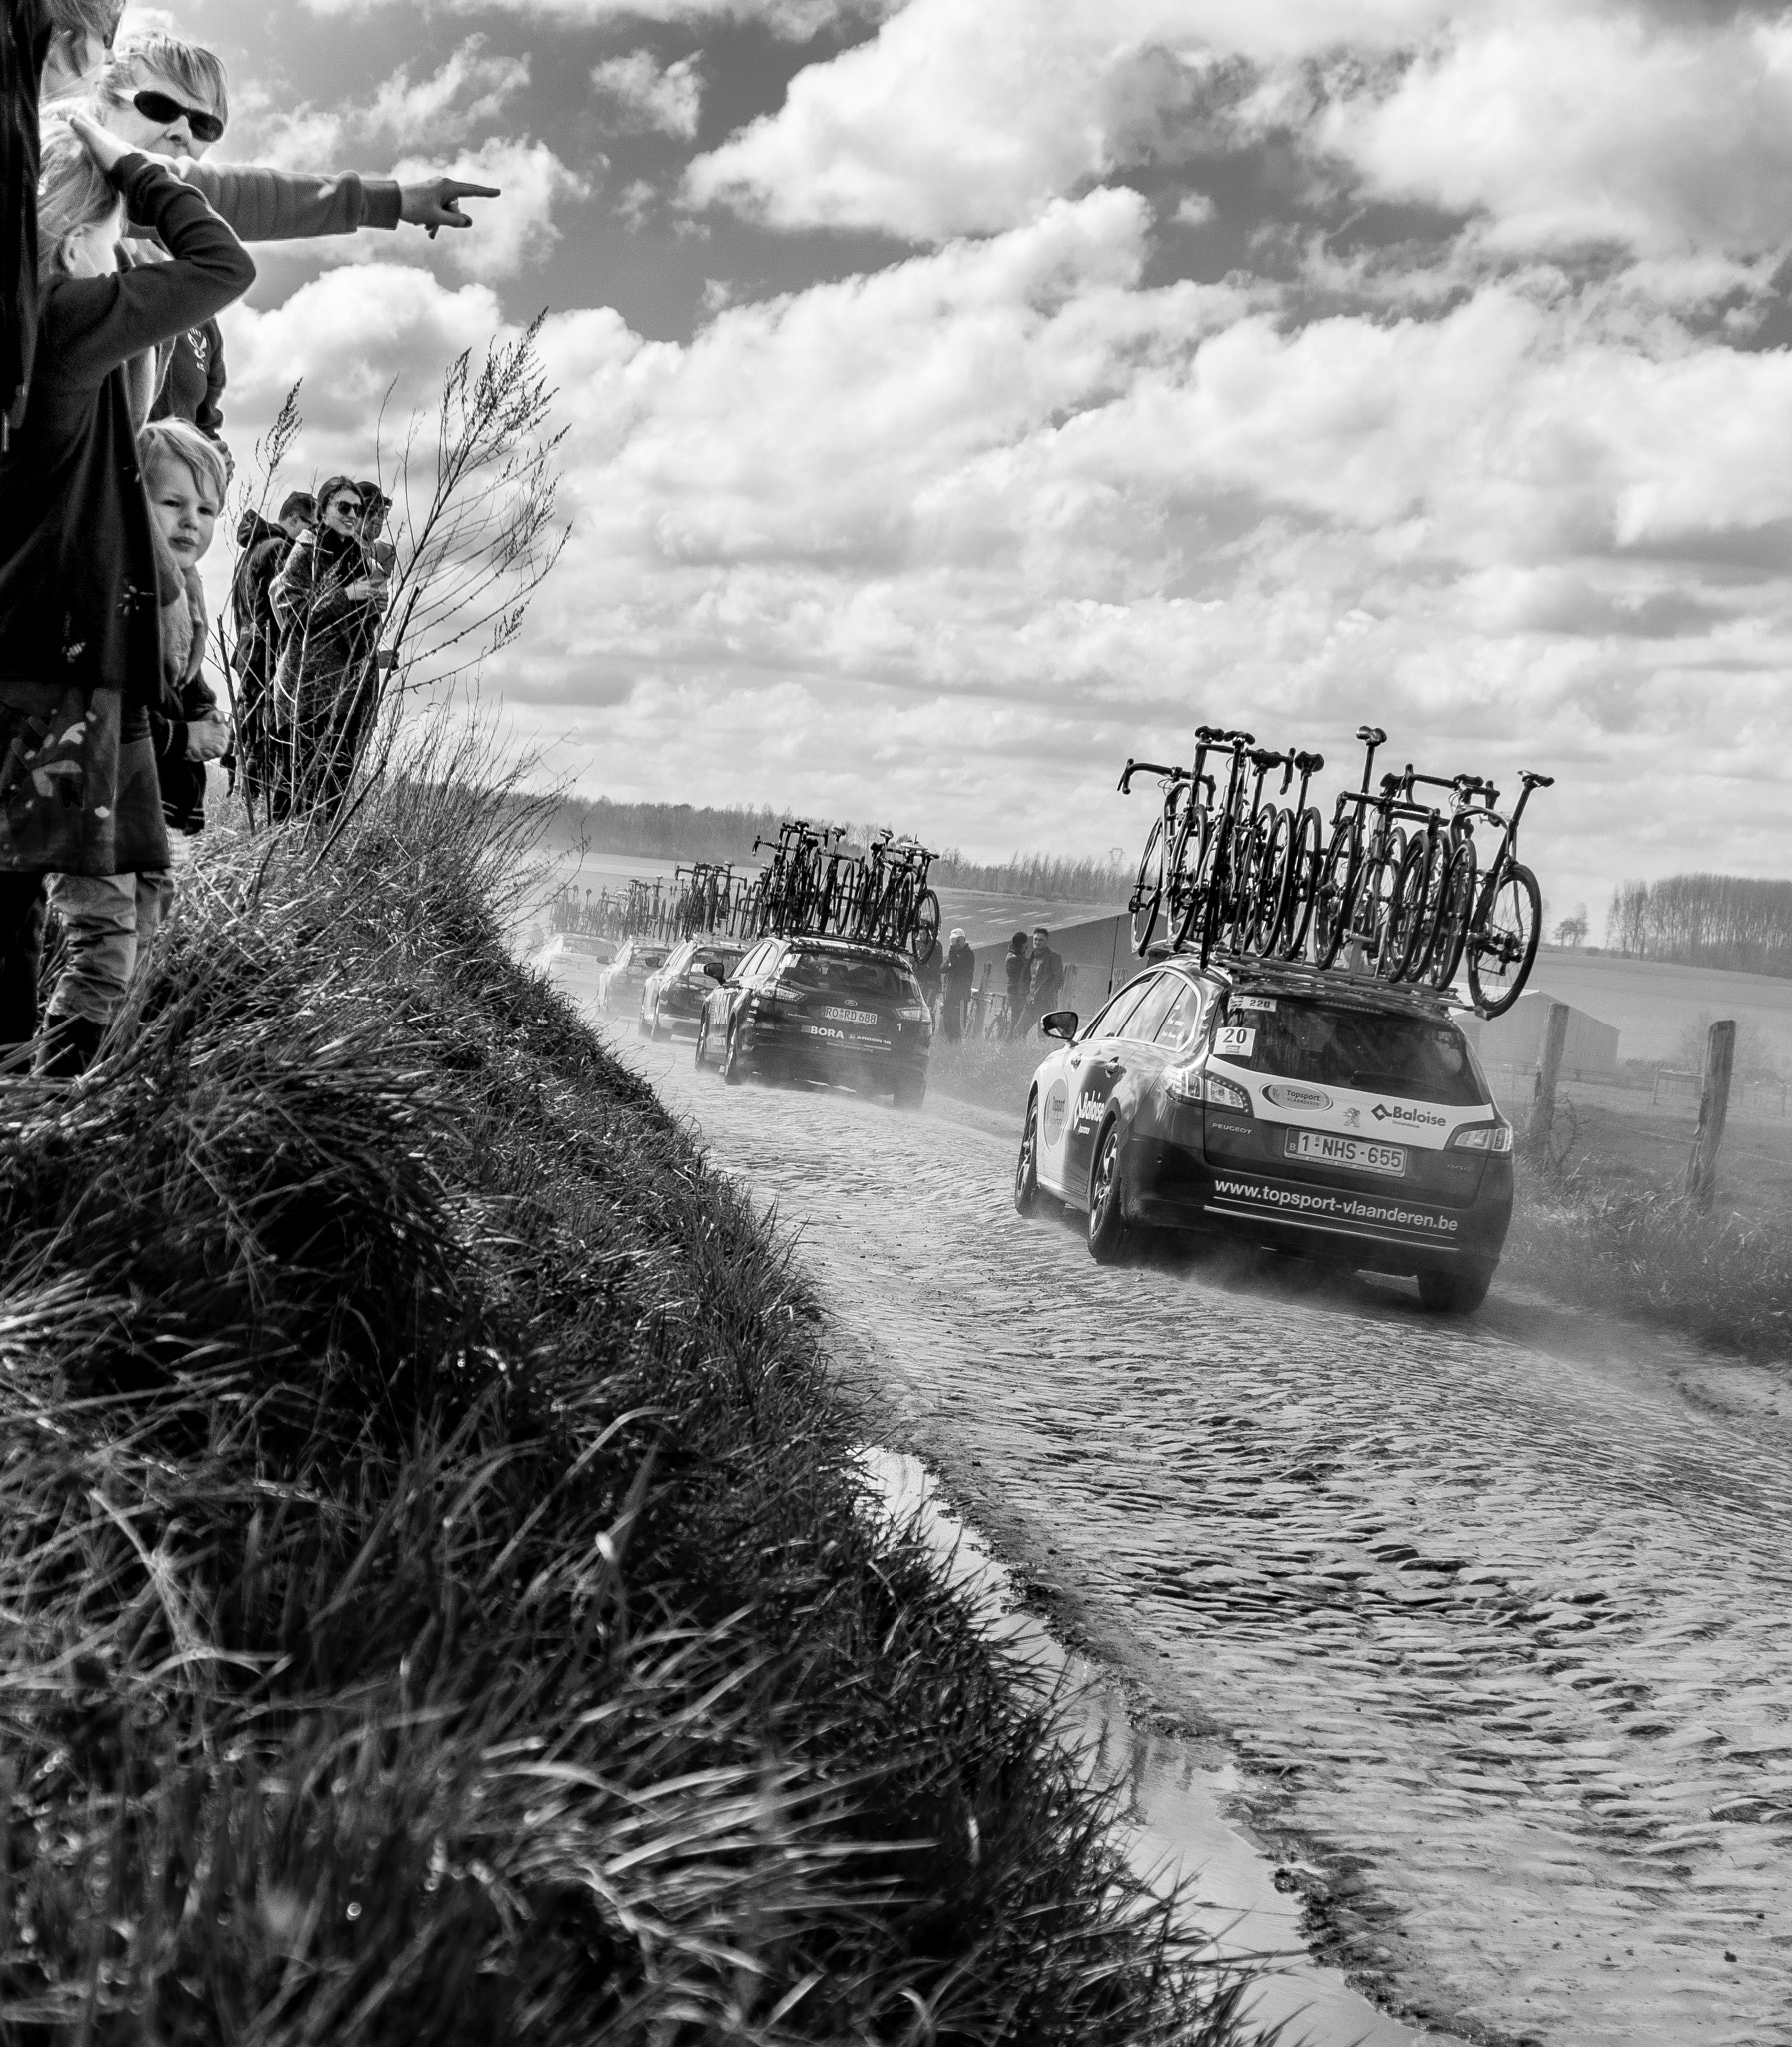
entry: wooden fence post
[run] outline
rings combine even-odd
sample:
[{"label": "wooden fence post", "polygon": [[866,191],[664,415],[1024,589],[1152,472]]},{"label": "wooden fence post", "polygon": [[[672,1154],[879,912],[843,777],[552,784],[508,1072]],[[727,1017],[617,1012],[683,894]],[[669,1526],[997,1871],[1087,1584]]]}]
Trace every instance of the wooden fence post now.
[{"label": "wooden fence post", "polygon": [[1699,1119],[1685,1177],[1685,1196],[1702,1212],[1709,1212],[1713,1202],[1717,1159],[1726,1123],[1734,1055],[1736,1024],[1734,1019],[1716,1022],[1709,1028]]},{"label": "wooden fence post", "polygon": [[1569,1005],[1552,1000],[1548,1013],[1540,1063],[1535,1077],[1532,1111],[1526,1135],[1527,1149],[1533,1158],[1543,1162],[1547,1156],[1547,1145],[1554,1118],[1557,1087],[1569,1019]]}]

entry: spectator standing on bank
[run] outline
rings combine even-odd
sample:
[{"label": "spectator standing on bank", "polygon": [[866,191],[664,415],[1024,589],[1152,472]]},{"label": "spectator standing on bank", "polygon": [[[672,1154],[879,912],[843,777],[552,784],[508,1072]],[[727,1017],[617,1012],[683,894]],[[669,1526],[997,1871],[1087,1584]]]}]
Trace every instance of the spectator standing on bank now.
[{"label": "spectator standing on bank", "polygon": [[209,625],[197,564],[209,548],[229,478],[223,451],[187,421],[162,421],[146,427],[138,443],[157,565],[163,691],[149,718],[163,821],[172,838],[165,864],[105,875],[55,873],[48,879],[48,898],[64,929],[63,965],[48,1005],[39,1071],[68,1073],[85,1065],[124,999],[138,962],[169,914],[186,841],[204,827],[205,763],[224,753],[229,729],[203,671]]},{"label": "spectator standing on bank", "polygon": [[1046,927],[1035,927],[1028,959],[1026,1005],[1022,1029],[1030,1031],[1044,1016],[1056,1009],[1064,982],[1064,963],[1051,947]]},{"label": "spectator standing on bank", "polygon": [[[396,229],[403,221],[424,227],[433,238],[440,226],[468,228],[472,221],[458,206],[463,198],[498,196],[498,190],[439,176],[408,184],[349,173],[318,176],[251,167],[215,167],[200,161],[225,133],[229,116],[227,73],[214,51],[160,32],[128,36],[95,75],[81,82],[98,120],[135,150],[168,159],[242,241],[251,242],[354,233],[364,228]],[[221,336],[209,316],[162,345],[133,371],[134,421],[139,426],[151,415],[187,418],[215,437],[221,428],[227,375]],[[166,252],[151,223],[133,214],[134,238],[126,247],[132,263],[159,260]]]},{"label": "spectator standing on bank", "polygon": [[943,1001],[943,1032],[948,1043],[961,1040],[965,1012],[974,987],[975,955],[962,928],[952,928],[945,958],[942,983]]},{"label": "spectator standing on bank", "polygon": [[37,196],[40,168],[39,104],[72,87],[106,60],[115,36],[124,0],[7,0],[0,12],[0,452],[20,421],[37,337],[39,302]]},{"label": "spectator standing on bank", "polygon": [[[33,1034],[43,882],[46,875],[108,876],[167,868],[168,854],[149,720],[162,699],[157,557],[138,462],[126,375],[130,363],[234,301],[253,283],[254,265],[202,197],[158,163],[77,114],[44,119],[38,205],[40,304],[36,355],[22,420],[0,462],[0,1040],[17,1044]],[[170,260],[119,273],[113,253],[128,216],[154,221]],[[79,1072],[95,1050],[104,1023],[88,1017],[45,1050],[47,1071]]]},{"label": "spectator standing on bank", "polygon": [[341,801],[367,737],[377,693],[373,661],[387,586],[369,561],[361,539],[363,503],[353,478],[329,478],[318,494],[319,524],[294,544],[272,586],[271,604],[282,635],[274,686],[277,763],[272,781],[275,816]]},{"label": "spectator standing on bank", "polygon": [[251,508],[243,513],[235,533],[239,552],[231,597],[233,632],[229,661],[236,675],[234,759],[241,768],[246,796],[251,803],[266,802],[272,765],[273,729],[272,687],[279,654],[279,630],[271,602],[272,585],[292,545],[316,523],[316,500],[309,492],[293,492],[282,502],[277,523]]},{"label": "spectator standing on bank", "polygon": [[1016,932],[1013,936],[1004,962],[1006,985],[1005,1034],[1010,1038],[1020,1036],[1026,998],[1028,938],[1024,932]]}]

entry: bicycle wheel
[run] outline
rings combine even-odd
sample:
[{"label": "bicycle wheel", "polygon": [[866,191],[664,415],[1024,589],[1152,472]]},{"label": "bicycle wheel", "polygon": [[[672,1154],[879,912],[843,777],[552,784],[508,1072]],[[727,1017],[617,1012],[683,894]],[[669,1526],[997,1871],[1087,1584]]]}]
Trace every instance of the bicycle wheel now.
[{"label": "bicycle wheel", "polygon": [[1330,967],[1337,958],[1350,925],[1360,870],[1360,833],[1354,818],[1346,818],[1335,827],[1329,846],[1322,857],[1310,922],[1312,964],[1321,971]]},{"label": "bicycle wheel", "polygon": [[[1189,808],[1178,836],[1174,873],[1178,880],[1186,878],[1182,903],[1172,934],[1175,945],[1184,946],[1198,931],[1204,949],[1210,947],[1211,937],[1207,931],[1207,914],[1223,849],[1231,834],[1225,821],[1217,825],[1198,808]],[[1198,838],[1198,844],[1191,849],[1190,840]]]},{"label": "bicycle wheel", "polygon": [[1390,979],[1392,951],[1390,940],[1398,881],[1406,850],[1405,834],[1397,829],[1378,850],[1366,857],[1359,881],[1347,940],[1362,952],[1362,967],[1380,979]]},{"label": "bicycle wheel", "polygon": [[1323,826],[1318,810],[1308,805],[1300,814],[1295,826],[1281,926],[1277,936],[1276,952],[1285,960],[1298,960],[1303,953],[1314,912],[1323,858]]},{"label": "bicycle wheel", "polygon": [[1163,820],[1161,815],[1153,821],[1138,867],[1128,907],[1133,948],[1136,954],[1143,956],[1157,924],[1164,891],[1164,837]]},{"label": "bicycle wheel", "polygon": [[1532,968],[1540,936],[1541,900],[1537,880],[1527,867],[1514,863],[1497,869],[1484,895],[1467,942],[1469,987],[1476,1008],[1485,1019],[1503,1015],[1519,999]]},{"label": "bicycle wheel", "polygon": [[1255,897],[1249,937],[1250,948],[1260,957],[1272,957],[1285,919],[1289,888],[1292,877],[1297,822],[1293,811],[1283,808],[1266,821],[1267,829],[1261,836],[1260,859],[1255,879]]},{"label": "bicycle wheel", "polygon": [[1429,953],[1431,893],[1432,842],[1428,836],[1416,836],[1409,842],[1395,881],[1388,926],[1388,965],[1385,977],[1391,981],[1413,978],[1418,964]]},{"label": "bicycle wheel", "polygon": [[928,888],[922,891],[914,907],[909,926],[909,943],[912,956],[917,965],[923,965],[930,959],[938,944],[940,909],[936,893]]},{"label": "bicycle wheel", "polygon": [[1473,845],[1465,840],[1454,847],[1446,868],[1435,919],[1432,949],[1423,969],[1423,977],[1433,989],[1441,991],[1450,988],[1458,971],[1472,918],[1475,895],[1476,865]]},{"label": "bicycle wheel", "polygon": [[1208,815],[1203,808],[1185,807],[1173,849],[1167,852],[1163,911],[1164,927],[1174,943],[1190,925],[1189,898],[1198,891],[1200,874],[1211,834]]}]

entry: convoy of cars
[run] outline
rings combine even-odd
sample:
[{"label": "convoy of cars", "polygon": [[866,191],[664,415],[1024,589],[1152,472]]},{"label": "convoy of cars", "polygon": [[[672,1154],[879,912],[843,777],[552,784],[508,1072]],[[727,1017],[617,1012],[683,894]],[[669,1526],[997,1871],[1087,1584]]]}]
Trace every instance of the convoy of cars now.
[{"label": "convoy of cars", "polygon": [[1416,1277],[1422,1302],[1437,1310],[1471,1311],[1483,1301],[1511,1219],[1512,1128],[1498,1110],[1472,1047],[1442,1002],[1422,992],[1266,963],[1217,963],[1203,970],[1192,957],[1170,956],[1136,974],[1085,1024],[1071,1011],[1052,1013],[1041,1028],[1059,1041],[1032,1079],[1015,1179],[1015,1206],[1031,1214],[1045,1195],[1086,1213],[1088,1246],[1097,1260],[1115,1260],[1139,1228],[1224,1234],[1329,1263]]},{"label": "convoy of cars", "polygon": [[662,966],[648,974],[642,986],[638,1023],[639,1033],[658,1040],[686,1031],[696,1033],[705,1001],[715,984],[708,970],[719,965],[725,976],[747,952],[747,941],[705,935],[680,941]]},{"label": "convoy of cars", "polygon": [[701,1010],[695,1055],[697,1065],[719,1064],[725,1081],[737,1082],[748,1075],[787,1081],[810,1079],[891,1094],[897,1107],[919,1107],[925,1094],[933,1023],[907,954],[896,948],[828,936],[762,938],[728,969],[706,968],[715,984]]},{"label": "convoy of cars", "polygon": [[[1048,1203],[1083,1214],[1092,1256],[1112,1262],[1145,1233],[1227,1236],[1322,1263],[1414,1277],[1426,1307],[1466,1313],[1481,1305],[1502,1250],[1512,1211],[1512,1127],[1496,1106],[1473,1047],[1442,998],[1427,990],[1284,963],[1172,953],[1143,965],[1088,1021],[1059,1010],[1040,1024],[1051,1045],[1030,1081],[1014,1187],[1015,1207],[1029,1215]],[[720,1067],[723,1078],[842,1084],[917,1107],[925,1096],[933,1020],[905,951],[833,936],[773,936],[750,942],[705,934],[676,944],[628,938],[598,976],[598,1001],[614,1015],[634,1000],[643,1035],[694,1034],[696,1065]]]}]

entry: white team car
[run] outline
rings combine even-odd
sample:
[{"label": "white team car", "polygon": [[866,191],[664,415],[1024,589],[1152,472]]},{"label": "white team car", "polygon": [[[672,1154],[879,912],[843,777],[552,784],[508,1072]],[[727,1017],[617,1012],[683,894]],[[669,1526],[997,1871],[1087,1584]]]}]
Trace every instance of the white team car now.
[{"label": "white team car", "polygon": [[1512,1210],[1511,1127],[1496,1107],[1472,1047],[1441,1002],[1427,994],[1276,965],[1209,965],[1175,955],[1141,971],[1084,1025],[1072,1011],[1047,1016],[1042,1030],[1063,1040],[1038,1067],[1031,1084],[1015,1181],[1016,1208],[1030,1214],[1042,1191],[1088,1214],[1088,1246],[1104,1262],[1120,1255],[1132,1226],[1228,1234],[1332,1263],[1415,1276],[1427,1307],[1468,1312],[1481,1304],[1502,1249]]}]

